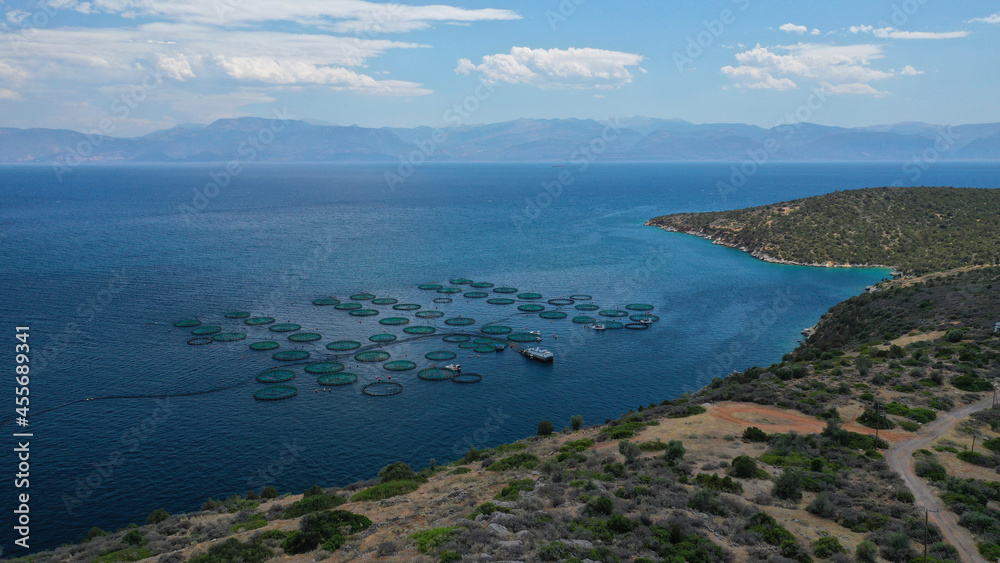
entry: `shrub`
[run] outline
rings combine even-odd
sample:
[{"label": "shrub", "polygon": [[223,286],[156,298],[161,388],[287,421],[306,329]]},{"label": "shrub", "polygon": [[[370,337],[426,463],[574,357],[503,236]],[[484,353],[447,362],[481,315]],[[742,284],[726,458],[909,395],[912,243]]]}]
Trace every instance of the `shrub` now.
[{"label": "shrub", "polygon": [[145,545],[146,541],[141,533],[137,530],[133,529],[124,535],[121,541],[121,543],[125,545],[137,547]]},{"label": "shrub", "polygon": [[584,509],[584,513],[589,516],[607,516],[612,514],[614,509],[614,503],[609,497],[599,496],[588,500]]},{"label": "shrub", "polygon": [[306,553],[315,549],[321,544],[326,551],[337,551],[346,541],[347,536],[354,534],[369,528],[372,524],[371,520],[364,516],[343,510],[332,510],[306,515],[301,521],[299,531],[287,535],[281,545],[284,550],[290,554]]},{"label": "shrub", "polygon": [[495,497],[496,500],[507,501],[513,501],[518,499],[520,491],[532,491],[535,487],[535,481],[531,479],[522,479],[520,480],[514,480],[499,493]]},{"label": "shrub", "polygon": [[830,498],[829,494],[820,492],[814,500],[807,505],[806,510],[811,513],[824,518],[831,519],[833,518],[836,512],[836,508]]},{"label": "shrub", "polygon": [[471,514],[466,518],[473,520],[480,514],[488,516],[496,512],[510,513],[510,509],[505,507],[499,506],[492,502],[485,502],[475,508]]},{"label": "shrub", "polygon": [[789,469],[785,469],[775,480],[772,490],[772,495],[779,499],[795,501],[800,500],[802,496],[803,480],[801,474],[797,471]]},{"label": "shrub", "polygon": [[701,473],[695,477],[694,482],[706,488],[718,491],[736,494],[742,493],[743,489],[742,485],[733,481],[729,475],[722,478],[715,474],[705,473]]},{"label": "shrub", "polygon": [[159,524],[169,518],[169,514],[166,510],[161,508],[155,510],[147,517],[146,522],[147,525]]},{"label": "shrub", "polygon": [[267,524],[267,520],[263,514],[252,514],[246,521],[238,522],[230,526],[230,531],[235,533],[257,529],[263,527]]},{"label": "shrub", "polygon": [[880,543],[880,553],[882,557],[895,563],[901,563],[910,560],[913,555],[911,547],[911,538],[906,532],[900,531],[888,533]]},{"label": "shrub", "polygon": [[906,431],[915,432],[919,430],[920,426],[918,423],[911,421],[907,420],[905,421],[900,421],[899,426]]},{"label": "shrub", "polygon": [[345,498],[324,493],[311,496],[305,496],[301,499],[293,503],[282,513],[280,518],[285,519],[297,518],[313,512],[335,508],[346,502]]},{"label": "shrub", "polygon": [[696,491],[691,497],[688,503],[688,507],[696,511],[715,514],[721,512],[721,503],[719,502],[717,493],[707,488],[703,488]]},{"label": "shrub", "polygon": [[83,541],[88,542],[95,538],[107,535],[107,532],[98,527],[92,527],[88,532],[87,536]]},{"label": "shrub", "polygon": [[956,343],[962,341],[965,337],[965,332],[960,329],[949,329],[945,335],[945,339],[949,342]]},{"label": "shrub", "polygon": [[733,477],[742,478],[756,478],[759,470],[755,460],[748,456],[742,455],[733,459],[730,473]]},{"label": "shrub", "polygon": [[278,494],[276,490],[273,486],[267,486],[262,490],[261,497],[264,499],[272,499],[277,498]]},{"label": "shrub", "polygon": [[822,558],[828,558],[837,553],[846,553],[845,549],[840,543],[836,537],[823,537],[813,541],[813,549],[816,556]]},{"label": "shrub", "polygon": [[658,439],[653,441],[642,442],[638,444],[640,450],[645,451],[664,451],[668,445]]},{"label": "shrub", "polygon": [[993,389],[993,384],[989,381],[974,375],[966,374],[953,378],[951,381],[952,385],[962,390],[970,392],[978,392],[989,391]]},{"label": "shrub", "polygon": [[274,552],[268,547],[256,542],[244,543],[234,538],[230,538],[222,542],[217,543],[211,546],[206,553],[191,558],[188,563],[225,563],[239,561],[245,563],[260,563],[274,557]]},{"label": "shrub", "polygon": [[620,441],[618,447],[619,451],[625,458],[628,464],[634,463],[641,455],[642,451],[638,445],[633,443],[626,439]]},{"label": "shrub", "polygon": [[415,479],[405,480],[390,481],[378,484],[354,494],[351,498],[352,501],[375,501],[410,493],[418,489],[424,481]]},{"label": "shrub", "polygon": [[521,467],[528,469],[533,469],[538,465],[539,459],[536,455],[526,452],[522,452],[502,459],[489,465],[487,469],[491,471],[503,471],[515,469]]},{"label": "shrub", "polygon": [[770,439],[768,435],[758,427],[747,427],[742,434],[743,439],[752,442],[766,442]]},{"label": "shrub", "polygon": [[878,414],[874,411],[870,409],[866,409],[863,414],[856,418],[858,422],[868,427],[885,430],[895,428],[895,424],[883,414]]},{"label": "shrub", "polygon": [[983,467],[992,468],[994,465],[993,460],[988,456],[976,452],[966,451],[962,451],[955,456],[960,460],[964,462]]},{"label": "shrub", "polygon": [[380,483],[386,483],[391,481],[408,480],[414,479],[416,476],[410,465],[400,461],[397,461],[382,468],[378,474],[378,479]]},{"label": "shrub", "polygon": [[678,440],[672,440],[667,443],[664,455],[665,461],[670,465],[675,465],[682,460],[686,450],[684,447],[682,442]]},{"label": "shrub", "polygon": [[463,556],[454,550],[446,550],[441,552],[438,559],[439,563],[456,563],[462,561]]},{"label": "shrub", "polygon": [[1000,453],[1000,437],[987,440],[982,442],[982,446],[996,453]]},{"label": "shrub", "polygon": [[1000,560],[1000,545],[995,543],[983,542],[977,546],[980,553],[986,560],[991,561]]},{"label": "shrub", "polygon": [[437,549],[449,540],[458,528],[454,527],[440,527],[420,531],[409,535],[414,541],[419,552],[423,554],[429,554]]},{"label": "shrub", "polygon": [[578,414],[579,415],[573,415],[570,420],[571,428],[574,430],[578,430],[584,425],[584,420],[583,416]]},{"label": "shrub", "polygon": [[551,435],[554,430],[554,424],[549,420],[544,420],[539,422],[538,426],[537,435],[542,436],[546,436]]},{"label": "shrub", "polygon": [[879,551],[878,547],[872,542],[866,540],[859,543],[855,551],[855,558],[860,563],[877,563],[878,559]]}]

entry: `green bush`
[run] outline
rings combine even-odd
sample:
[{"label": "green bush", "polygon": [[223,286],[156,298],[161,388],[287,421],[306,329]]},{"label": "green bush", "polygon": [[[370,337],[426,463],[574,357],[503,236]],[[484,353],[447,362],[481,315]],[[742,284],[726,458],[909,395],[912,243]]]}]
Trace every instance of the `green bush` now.
[{"label": "green bush", "polygon": [[982,446],[996,453],[1000,453],[1000,437],[998,437],[982,442]]},{"label": "green bush", "polygon": [[263,527],[268,523],[264,515],[257,513],[258,514],[253,514],[245,521],[236,523],[230,526],[230,531],[235,533],[257,529]]},{"label": "green bush", "polygon": [[870,541],[865,540],[859,543],[855,551],[855,558],[860,563],[878,563],[879,550],[877,546]]},{"label": "green bush", "polygon": [[440,527],[420,531],[409,535],[414,541],[419,552],[423,554],[429,554],[436,550],[450,539],[454,533],[459,528],[453,527]]},{"label": "green bush", "polygon": [[98,527],[92,527],[88,532],[87,536],[85,537],[84,542],[89,542],[95,538],[107,535],[108,533]]},{"label": "green bush", "polygon": [[759,469],[755,460],[748,456],[742,455],[733,459],[731,465],[730,473],[733,477],[742,478],[754,478],[758,476]]},{"label": "green bush", "polygon": [[993,390],[993,385],[991,381],[981,378],[975,375],[967,374],[955,377],[951,381],[952,385],[962,390],[970,392],[981,392]]},{"label": "green bush", "polygon": [[664,451],[668,445],[658,439],[653,441],[642,442],[638,444],[640,450],[645,451]]},{"label": "green bush", "polygon": [[965,332],[960,329],[949,329],[945,335],[945,339],[949,342],[956,343],[962,341],[965,337]]},{"label": "green bush", "polygon": [[816,556],[820,558],[828,558],[837,553],[846,553],[845,549],[840,543],[836,537],[823,537],[813,541],[813,550]]},{"label": "green bush", "polygon": [[273,486],[266,486],[262,491],[261,498],[266,499],[272,499],[277,498],[278,494],[276,490]]},{"label": "green bush", "polygon": [[995,465],[993,461],[990,457],[977,452],[963,451],[958,453],[956,457],[960,460],[964,462],[983,467],[991,468]]},{"label": "green bush", "polygon": [[612,514],[614,509],[614,503],[610,498],[602,496],[598,496],[587,501],[583,512],[589,516],[607,516]]},{"label": "green bush", "polygon": [[146,544],[146,540],[138,530],[134,529],[124,535],[121,541],[122,544],[135,547],[140,547]]},{"label": "green bush", "polygon": [[301,499],[293,503],[282,513],[281,518],[286,519],[297,518],[313,512],[335,508],[346,502],[345,498],[338,496],[334,496],[324,493],[311,496],[305,496]]},{"label": "green bush", "polygon": [[390,481],[378,484],[354,494],[351,498],[352,501],[375,501],[410,493],[418,489],[424,481],[422,480],[411,479],[407,480]]},{"label": "green bush", "polygon": [[981,542],[977,546],[980,553],[986,560],[991,561],[1000,560],[1000,545],[995,543]]},{"label": "green bush", "polygon": [[911,421],[908,420],[904,421],[900,421],[899,426],[904,430],[912,432],[915,432],[919,430],[920,426],[918,423]]},{"label": "green bush", "polygon": [[502,459],[489,465],[487,469],[491,471],[506,471],[522,467],[528,469],[533,469],[539,464],[539,459],[536,455],[526,452],[522,452]]},{"label": "green bush", "polygon": [[441,552],[438,559],[439,563],[456,563],[462,561],[463,556],[454,550],[446,550]]},{"label": "green bush", "polygon": [[766,442],[771,438],[763,431],[757,427],[747,427],[742,434],[743,439],[752,442]]},{"label": "green bush", "polygon": [[152,552],[149,548],[141,547],[129,547],[105,554],[93,560],[93,563],[105,563],[128,562],[139,561],[153,556]]},{"label": "green bush", "polygon": [[772,495],[779,499],[797,501],[802,499],[803,480],[801,473],[795,470],[786,469],[775,479],[772,491]]},{"label": "green bush", "polygon": [[488,516],[496,512],[510,513],[510,509],[497,505],[492,502],[485,502],[476,507],[473,511],[467,518],[473,520],[480,514]]},{"label": "green bush", "polygon": [[737,482],[733,481],[729,475],[721,478],[717,474],[701,473],[696,476],[694,480],[699,485],[712,490],[736,494],[742,493],[743,487]]},{"label": "green bush", "polygon": [[523,479],[519,480],[514,480],[499,493],[494,498],[501,501],[513,501],[518,499],[520,492],[525,491],[525,492],[534,490],[535,486],[535,481],[531,479]]},{"label": "green bush", "polygon": [[166,510],[161,508],[155,510],[147,517],[146,522],[147,525],[153,525],[158,524],[164,521],[169,518],[169,514]]},{"label": "green bush", "polygon": [[641,455],[642,451],[638,445],[633,443],[626,439],[620,441],[618,447],[619,451],[625,458],[627,463],[631,464],[638,460]]},{"label": "green bush", "polygon": [[572,430],[578,430],[582,427],[584,423],[584,419],[582,415],[573,415],[570,421]]},{"label": "green bush", "polygon": [[299,531],[288,534],[282,543],[282,547],[288,554],[298,554],[312,551],[322,544],[323,548],[330,551],[335,551],[340,548],[349,536],[369,528],[372,524],[371,520],[364,516],[343,510],[333,510],[309,514],[302,518]]},{"label": "green bush", "polygon": [[230,563],[238,561],[244,563],[261,563],[275,556],[273,550],[257,542],[243,543],[233,537],[226,540],[216,543],[209,548],[206,553],[190,558],[188,563]]},{"label": "green bush", "polygon": [[410,465],[400,461],[397,461],[382,468],[378,474],[378,482],[385,483],[393,481],[413,480],[416,476]]},{"label": "green bush", "polygon": [[667,444],[664,455],[665,461],[670,465],[675,465],[682,460],[686,450],[684,447],[682,442],[678,440],[670,440]]},{"label": "green bush", "polygon": [[539,422],[538,426],[537,435],[542,436],[546,436],[551,435],[554,430],[554,424],[549,420],[544,420]]}]

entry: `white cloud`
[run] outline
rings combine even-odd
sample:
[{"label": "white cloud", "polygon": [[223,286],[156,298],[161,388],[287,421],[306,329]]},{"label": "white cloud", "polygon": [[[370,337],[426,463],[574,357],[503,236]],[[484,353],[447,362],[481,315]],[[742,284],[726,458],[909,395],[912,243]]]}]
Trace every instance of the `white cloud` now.
[{"label": "white cloud", "polygon": [[525,83],[545,88],[562,87],[588,89],[592,88],[601,89],[619,87],[632,81],[633,76],[628,67],[636,67],[645,59],[641,55],[590,48],[548,49],[533,49],[525,47],[513,47],[510,52],[484,56],[478,66],[468,59],[459,59],[455,72],[462,74],[477,72],[490,82]]},{"label": "white cloud", "polygon": [[1000,24],[1000,12],[984,17],[978,18],[974,18],[966,21],[966,23],[979,23],[996,24]]},{"label": "white cloud", "polygon": [[913,76],[917,75],[924,74],[924,72],[916,69],[910,65],[906,65],[900,70],[898,74],[904,76]]},{"label": "white cloud", "polygon": [[806,26],[793,24],[794,23],[787,23],[780,26],[779,29],[783,31],[799,34],[800,35],[805,33],[809,30]]},{"label": "white cloud", "polygon": [[860,83],[832,84],[828,82],[823,82],[819,84],[822,91],[835,94],[858,95],[867,95],[882,96],[888,93],[879,90],[868,84]]},{"label": "white cloud", "polygon": [[22,97],[17,92],[7,89],[0,88],[0,101],[5,100],[18,101],[22,100]]},{"label": "white cloud", "polygon": [[863,25],[859,26],[850,26],[849,31],[854,34],[863,33],[870,33],[876,37],[888,39],[945,39],[962,38],[969,35],[969,31],[937,32],[925,32],[903,31],[890,27],[875,28],[870,25]]},{"label": "white cloud", "polygon": [[815,28],[813,29],[812,29],[810,34],[814,36],[820,35],[821,33],[819,29]]},{"label": "white cloud", "polygon": [[214,60],[230,77],[242,81],[281,85],[328,85],[335,89],[349,90],[376,94],[405,96],[430,94],[430,90],[421,88],[419,84],[401,81],[380,81],[368,76],[340,67],[321,66],[302,61],[281,61],[267,57],[229,57],[219,56]]}]

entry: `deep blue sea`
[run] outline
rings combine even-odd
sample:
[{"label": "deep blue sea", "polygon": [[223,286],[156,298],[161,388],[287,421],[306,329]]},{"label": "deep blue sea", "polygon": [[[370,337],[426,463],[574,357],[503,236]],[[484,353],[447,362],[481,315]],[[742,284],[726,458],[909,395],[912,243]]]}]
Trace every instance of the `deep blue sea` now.
[{"label": "deep blue sea", "polygon": [[[14,326],[31,326],[30,426],[15,427],[13,382],[8,380],[1,393],[3,510],[0,525],[6,556],[22,553],[12,543],[15,460],[13,431],[31,431],[30,459],[31,550],[79,541],[92,525],[115,530],[161,507],[171,512],[196,510],[203,501],[273,485],[281,492],[299,492],[314,484],[333,486],[373,477],[379,468],[398,459],[418,466],[452,461],[471,446],[483,448],[532,435],[543,418],[564,427],[576,413],[592,424],[699,387],[735,369],[778,362],[829,307],[888,275],[881,269],[827,269],[768,264],[704,240],[642,226],[657,214],[745,207],[841,190],[908,182],[900,164],[767,164],[739,188],[720,193],[717,183],[731,176],[730,164],[595,164],[584,170],[540,164],[423,165],[393,190],[387,189],[384,165],[249,165],[220,189],[203,191],[221,165],[80,166],[59,182],[47,166],[0,166],[0,309],[6,333],[0,360],[7,373],[14,371]],[[380,316],[360,317],[310,304],[315,297],[346,297],[361,290],[477,319],[477,326],[500,320],[516,329],[538,329],[557,358],[552,366],[531,362],[511,351],[472,357],[452,345],[465,369],[483,374],[483,382],[467,385],[419,380],[415,371],[392,374],[405,392],[379,399],[362,394],[360,385],[390,375],[376,365],[347,362],[360,382],[317,393],[314,377],[297,371],[298,396],[282,401],[254,401],[255,374],[277,364],[268,352],[250,352],[248,343],[272,337],[285,349],[302,348],[324,358],[324,343],[402,330],[377,323],[395,311],[383,306]],[[470,298],[435,305],[436,293],[415,288],[425,282],[444,283],[458,275],[555,297],[588,293],[603,308],[639,302],[653,304],[660,320],[647,330],[589,331],[567,319],[549,321]],[[1000,166],[993,164],[935,164],[921,176],[919,184],[988,187],[1000,185]],[[240,309],[295,322],[324,336],[317,343],[293,344],[285,336],[222,318],[224,312]],[[195,317],[249,333],[243,342],[190,347],[174,321]],[[422,354],[448,345],[436,338],[386,347],[394,357],[429,365]],[[92,400],[55,408],[80,399],[125,395],[166,395],[236,386],[227,390],[191,397]],[[561,172],[570,181],[547,192]]]}]

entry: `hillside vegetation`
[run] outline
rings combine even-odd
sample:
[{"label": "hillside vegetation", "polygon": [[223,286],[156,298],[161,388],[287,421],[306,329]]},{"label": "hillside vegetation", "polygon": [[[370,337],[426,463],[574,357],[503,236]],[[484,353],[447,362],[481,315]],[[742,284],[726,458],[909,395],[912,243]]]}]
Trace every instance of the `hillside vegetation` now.
[{"label": "hillside vegetation", "polygon": [[765,260],[820,265],[876,265],[893,267],[905,274],[919,274],[973,265],[1000,264],[1000,190],[934,187],[873,188],[840,192],[746,209],[716,212],[672,214],[651,219],[647,224],[669,230],[699,235],[726,245],[744,249]]}]

